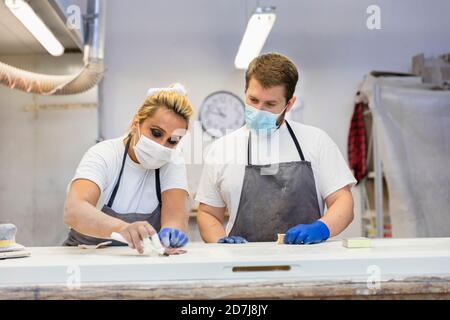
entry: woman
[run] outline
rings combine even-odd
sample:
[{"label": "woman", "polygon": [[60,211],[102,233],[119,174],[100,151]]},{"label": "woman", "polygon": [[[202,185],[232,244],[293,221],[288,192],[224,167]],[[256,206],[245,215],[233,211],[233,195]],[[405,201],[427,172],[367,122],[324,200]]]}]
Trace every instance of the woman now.
[{"label": "woman", "polygon": [[[82,244],[97,244],[109,240],[111,233],[116,232],[121,234],[127,241],[130,247],[143,254],[142,240],[158,232],[162,244],[167,247],[180,247],[189,242],[186,233],[188,216],[187,211],[188,197],[186,171],[176,147],[182,137],[186,132],[193,109],[186,96],[184,88],[177,84],[169,88],[150,89],[144,102],[134,117],[128,134],[119,138],[103,141],[90,148],[83,157],[70,184],[64,210],[64,221],[72,228],[64,245],[71,246]],[[121,243],[113,241],[113,246]]]}]

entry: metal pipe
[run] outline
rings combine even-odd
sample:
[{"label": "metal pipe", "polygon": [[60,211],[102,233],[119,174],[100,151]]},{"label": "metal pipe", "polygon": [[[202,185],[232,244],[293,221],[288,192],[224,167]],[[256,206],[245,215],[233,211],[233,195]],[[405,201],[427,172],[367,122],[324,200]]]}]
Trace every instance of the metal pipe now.
[{"label": "metal pipe", "polygon": [[14,67],[0,61],[0,83],[6,85],[11,88],[42,95],[64,95],[81,93],[92,88],[102,79],[104,71],[103,59],[104,41],[104,21],[105,17],[104,0],[90,0],[88,8],[88,23],[89,27],[86,45],[84,51],[84,59],[85,65],[78,73],[70,75],[52,75],[36,73]]},{"label": "metal pipe", "polygon": [[384,238],[384,223],[383,200],[383,181],[382,166],[380,157],[379,152],[379,141],[377,133],[378,121],[377,117],[379,113],[377,109],[380,105],[380,98],[381,90],[379,85],[375,83],[373,95],[374,99],[374,103],[376,112],[373,112],[373,123],[372,127],[373,137],[373,155],[374,159],[375,183],[375,200],[376,220],[377,238]]}]

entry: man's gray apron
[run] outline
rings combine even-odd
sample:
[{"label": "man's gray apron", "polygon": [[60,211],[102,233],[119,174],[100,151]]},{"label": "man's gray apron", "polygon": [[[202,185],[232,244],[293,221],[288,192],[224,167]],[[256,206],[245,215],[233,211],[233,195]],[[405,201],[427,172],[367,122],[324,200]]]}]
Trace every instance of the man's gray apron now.
[{"label": "man's gray apron", "polygon": [[298,141],[289,124],[285,121],[290,135],[294,142],[301,161],[279,163],[277,171],[269,175],[271,165],[251,165],[251,131],[248,142],[248,164],[245,169],[244,180],[237,215],[229,236],[241,236],[252,242],[277,241],[277,233],[285,233],[290,228],[298,224],[310,224],[321,217],[311,162],[305,160]]},{"label": "man's gray apron", "polygon": [[[131,223],[138,221],[148,221],[158,233],[160,229],[161,213],[161,195],[160,182],[159,169],[155,170],[156,191],[159,203],[155,210],[151,214],[137,213],[128,213],[120,214],[115,212],[112,208],[120,183],[131,139],[128,139],[123,156],[120,173],[108,203],[100,210],[108,215],[122,220]],[[95,245],[107,241],[112,241],[112,246],[124,246],[125,244],[114,240],[91,237],[80,233],[71,228],[68,237],[63,244],[65,246],[76,246],[80,244]],[[125,189],[121,192],[126,192],[126,187]]]}]

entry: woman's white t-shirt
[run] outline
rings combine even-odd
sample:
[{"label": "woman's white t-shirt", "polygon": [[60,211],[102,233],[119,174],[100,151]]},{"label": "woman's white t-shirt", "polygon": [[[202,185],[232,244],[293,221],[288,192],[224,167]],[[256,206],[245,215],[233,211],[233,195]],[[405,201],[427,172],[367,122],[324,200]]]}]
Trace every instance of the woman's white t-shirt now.
[{"label": "woman's white t-shirt", "polygon": [[[228,234],[234,223],[239,204],[247,161],[247,150],[249,131],[245,126],[219,139],[212,144],[208,152],[196,196],[197,201],[215,207],[227,207],[229,215],[229,221],[226,227],[226,233]],[[323,216],[326,197],[338,190],[348,185],[352,186],[357,183],[337,146],[327,134],[321,129],[290,121],[288,121],[300,145],[306,161],[311,162],[320,210]],[[261,165],[274,164],[284,162],[300,161],[299,154],[284,122],[281,127],[269,135],[260,135],[252,134],[251,153],[252,164]],[[260,199],[254,201],[264,201],[264,194],[260,194]],[[276,170],[276,166],[272,168]]]},{"label": "woman's white t-shirt", "polygon": [[[114,139],[106,140],[93,146],[86,152],[78,166],[75,175],[70,183],[78,179],[86,179],[95,183],[102,192],[96,207],[100,209],[108,202],[120,172],[125,146],[123,142],[124,137]],[[112,208],[116,213],[150,213],[154,211],[158,204],[155,182],[155,170],[150,170],[144,169],[141,165],[136,163],[127,155],[121,180]],[[173,163],[169,163],[160,168],[160,176],[161,192],[171,189],[183,189],[188,192],[187,178],[185,164],[177,162],[177,164]]]}]

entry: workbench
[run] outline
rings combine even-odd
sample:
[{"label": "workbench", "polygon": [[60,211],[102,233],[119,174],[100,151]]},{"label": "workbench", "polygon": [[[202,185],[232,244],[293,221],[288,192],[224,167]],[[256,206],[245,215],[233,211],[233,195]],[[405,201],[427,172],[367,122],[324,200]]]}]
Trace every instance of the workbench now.
[{"label": "workbench", "polygon": [[188,252],[182,255],[168,256],[144,256],[127,247],[111,247],[100,249],[84,249],[73,247],[32,247],[26,249],[31,253],[31,257],[0,260],[0,299],[242,299],[262,298],[267,299],[355,298],[359,299],[450,298],[450,238],[422,238],[418,239],[373,239],[371,248],[350,249],[343,247],[341,240],[330,240],[316,245],[278,245],[274,243],[220,244],[190,243],[185,247]]}]

